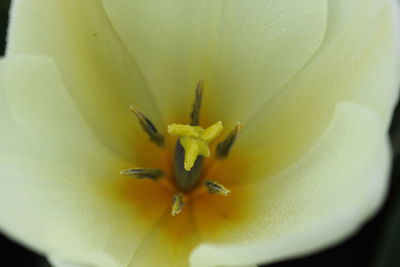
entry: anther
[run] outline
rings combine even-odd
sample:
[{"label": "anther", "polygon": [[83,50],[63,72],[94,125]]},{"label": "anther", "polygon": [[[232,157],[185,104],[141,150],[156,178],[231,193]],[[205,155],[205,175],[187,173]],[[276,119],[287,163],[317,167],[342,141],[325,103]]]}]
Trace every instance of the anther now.
[{"label": "anther", "polygon": [[130,109],[137,117],[138,118],[143,130],[147,133],[150,138],[150,140],[157,144],[157,145],[162,146],[164,143],[164,136],[158,132],[156,128],[152,122],[141,112],[137,109],[132,106],[131,105]]},{"label": "anther", "polygon": [[207,188],[209,193],[214,194],[220,195],[227,196],[231,191],[227,189],[222,185],[214,181],[207,180],[206,179],[205,184]]},{"label": "anther", "polygon": [[195,100],[193,105],[193,109],[190,115],[191,119],[191,125],[194,126],[198,126],[199,124],[200,112],[202,99],[204,84],[204,80],[202,79],[200,79],[197,84],[196,91]]},{"label": "anther", "polygon": [[242,127],[242,125],[241,123],[237,123],[234,130],[231,132],[229,134],[226,139],[217,145],[216,152],[216,156],[219,158],[225,158],[228,156],[231,149]]},{"label": "anther", "polygon": [[182,212],[183,206],[184,204],[183,199],[183,195],[180,193],[176,194],[175,194],[172,199],[171,214],[173,216],[174,216]]},{"label": "anther", "polygon": [[154,180],[158,180],[162,175],[163,177],[163,173],[162,171],[158,169],[148,168],[130,168],[132,169],[128,169],[120,171],[120,174],[125,176],[139,178],[137,179],[142,179],[146,178]]}]

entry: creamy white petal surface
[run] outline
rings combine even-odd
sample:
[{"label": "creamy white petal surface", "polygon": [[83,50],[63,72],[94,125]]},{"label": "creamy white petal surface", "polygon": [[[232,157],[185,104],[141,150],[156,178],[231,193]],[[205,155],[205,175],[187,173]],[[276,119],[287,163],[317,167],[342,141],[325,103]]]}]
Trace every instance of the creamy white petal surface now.
[{"label": "creamy white petal surface", "polygon": [[60,73],[66,89],[84,118],[93,129],[95,134],[111,149],[129,159],[132,155],[135,144],[132,138],[132,131],[139,138],[146,140],[129,110],[129,106],[133,104],[144,111],[158,125],[162,126],[161,116],[156,109],[152,96],[141,73],[129,52],[116,35],[103,10],[101,2],[96,0],[63,0],[59,1],[47,0],[15,0],[13,6],[8,40],[7,55],[30,54],[46,55],[53,59]]},{"label": "creamy white petal surface", "polygon": [[[395,1],[356,0],[352,1],[335,1],[329,1],[329,15],[327,31],[324,42],[309,64],[283,89],[281,94],[262,109],[257,117],[247,123],[243,122],[245,126],[242,135],[237,144],[239,154],[245,148],[250,161],[257,161],[263,170],[259,173],[261,178],[277,173],[291,165],[309,149],[331,121],[338,102],[343,101],[352,101],[371,108],[377,112],[383,122],[383,127],[388,128],[394,106],[397,101],[400,69],[399,64],[399,32],[397,10],[395,6]],[[266,168],[264,162],[270,162]]]},{"label": "creamy white petal surface", "polygon": [[[6,57],[0,63],[0,118],[3,130],[0,134],[0,230],[33,249],[50,257],[55,265],[66,266],[189,266],[250,266],[311,253],[342,240],[354,232],[379,208],[385,195],[391,158],[389,149],[387,131],[398,93],[399,79],[399,43],[398,10],[395,0],[226,1],[94,0],[14,0]],[[239,120],[245,125],[228,159],[218,162],[205,172],[208,178],[215,178],[233,192],[228,197],[201,195],[188,202],[183,213],[173,217],[169,214],[171,192],[157,182],[122,178],[117,172],[130,167],[157,167],[158,162],[171,169],[170,155],[150,143],[128,108],[131,104],[141,109],[163,132],[168,123],[186,122],[191,107],[194,87],[201,76],[206,82],[202,115],[205,126],[221,119],[228,130]]]},{"label": "creamy white petal surface", "polygon": [[11,114],[20,131],[10,131],[8,138],[13,140],[2,139],[1,147],[0,214],[1,228],[35,249],[44,253],[97,266],[122,266],[129,260],[136,247],[140,246],[144,237],[166,210],[167,205],[159,202],[159,197],[165,194],[164,189],[157,184],[139,185],[138,190],[144,190],[146,186],[151,186],[155,195],[135,201],[126,197],[118,184],[122,179],[117,172],[128,164],[119,158],[98,141],[75,108],[64,87],[52,61],[43,57],[21,56],[3,61],[7,66],[1,86],[6,92]]},{"label": "creamy white petal surface", "polygon": [[275,94],[304,66],[321,44],[325,31],[327,12],[327,1],[322,0],[300,1],[293,0],[285,1],[183,1],[175,0],[171,1],[145,0],[136,1],[126,0],[103,0],[107,13],[120,36],[135,59],[155,96],[158,105],[167,118],[181,117],[190,111],[193,88],[200,77],[204,78],[207,90],[205,94],[204,110],[222,120],[227,126],[246,119],[258,111],[258,108]]},{"label": "creamy white petal surface", "polygon": [[[256,262],[260,263],[269,262],[287,257],[300,255],[323,248],[327,245],[338,241],[351,233],[377,209],[381,203],[385,193],[390,159],[390,153],[385,130],[377,115],[372,111],[355,104],[345,103],[338,106],[333,120],[327,130],[311,150],[297,163],[279,175],[246,186],[230,187],[232,191],[241,193],[244,211],[238,214],[226,208],[228,199],[220,200],[218,205],[206,209],[201,200],[196,202],[195,211],[200,237],[216,244],[202,244],[193,253],[191,259],[192,266],[212,266],[221,264],[232,265]],[[200,223],[211,219],[216,223],[220,220],[224,221],[225,231],[216,233],[203,228]],[[221,212],[226,216],[220,217]]]}]

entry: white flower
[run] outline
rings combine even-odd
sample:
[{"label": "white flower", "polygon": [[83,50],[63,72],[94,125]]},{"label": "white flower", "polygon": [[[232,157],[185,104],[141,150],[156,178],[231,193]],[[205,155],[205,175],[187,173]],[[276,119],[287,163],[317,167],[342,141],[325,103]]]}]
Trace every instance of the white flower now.
[{"label": "white flower", "polygon": [[[385,195],[391,158],[387,130],[397,98],[399,79],[398,13],[395,0],[225,1],[195,0],[14,0],[6,55],[0,64],[0,148],[0,226],[5,233],[56,262],[88,266],[247,266],[307,254],[338,242],[358,229],[380,206]],[[188,123],[196,82],[201,76],[204,80],[204,97],[201,112],[201,125],[205,128],[220,120],[228,131],[211,145],[211,157],[204,162],[201,179],[213,179],[213,190],[222,190],[223,196],[207,193],[202,183],[178,196],[172,169],[176,138],[165,134],[169,123]],[[128,108],[132,104],[149,117],[166,139],[163,147],[152,144]],[[245,127],[225,160],[213,158],[215,147],[240,120]],[[131,167],[158,168],[165,175],[156,181],[123,177],[118,172]],[[194,140],[206,156],[208,151],[202,138]],[[177,206],[175,216],[170,215],[172,195]]]}]

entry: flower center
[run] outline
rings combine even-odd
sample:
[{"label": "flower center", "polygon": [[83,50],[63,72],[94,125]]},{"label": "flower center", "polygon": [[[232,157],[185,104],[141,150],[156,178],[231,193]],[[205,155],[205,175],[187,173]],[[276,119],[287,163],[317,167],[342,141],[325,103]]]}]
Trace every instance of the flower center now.
[{"label": "flower center", "polygon": [[[199,126],[200,119],[199,117],[204,84],[201,79],[197,84],[195,100],[193,105],[193,109],[190,115],[191,119],[191,124],[177,124],[173,123],[168,126],[168,133],[178,138],[176,142],[173,160],[173,186],[163,178],[164,173],[161,169],[149,168],[133,168],[121,171],[120,174],[126,176],[141,179],[145,178],[162,183],[169,187],[175,187],[178,193],[173,195],[171,206],[171,213],[174,217],[182,211],[185,200],[190,192],[195,189],[204,190],[211,194],[226,196],[231,192],[223,186],[207,177],[202,177],[204,157],[210,157],[211,154],[209,144],[222,132],[223,128],[221,120],[217,122],[205,129]],[[147,134],[150,140],[162,148],[164,145],[165,139],[163,135],[159,133],[153,123],[142,112],[131,106],[131,111],[136,115],[142,128]],[[239,122],[235,128],[225,139],[217,145],[215,153],[217,158],[222,160],[228,157],[230,151],[241,128],[241,124]],[[201,185],[202,178],[205,178],[205,182]]]},{"label": "flower center", "polygon": [[210,157],[210,151],[208,144],[219,135],[223,128],[220,121],[206,129],[199,126],[195,126],[172,124],[168,126],[168,131],[171,135],[179,137],[180,140],[176,144],[174,166],[174,170],[175,178],[178,188],[185,192],[190,191],[197,183],[201,174],[203,162],[202,157]]}]

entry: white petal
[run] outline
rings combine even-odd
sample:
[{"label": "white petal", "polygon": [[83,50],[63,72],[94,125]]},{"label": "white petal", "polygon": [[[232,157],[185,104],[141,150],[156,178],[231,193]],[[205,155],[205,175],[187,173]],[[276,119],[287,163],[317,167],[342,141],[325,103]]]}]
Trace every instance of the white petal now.
[{"label": "white petal", "polygon": [[[340,241],[352,233],[376,211],[385,196],[390,160],[390,153],[385,129],[378,117],[374,112],[355,104],[345,103],[339,105],[332,123],[310,152],[291,168],[279,175],[245,186],[230,187],[233,197],[236,190],[242,201],[240,205],[240,213],[234,208],[224,210],[226,200],[206,209],[207,200],[194,202],[200,237],[206,242],[193,251],[191,258],[192,266],[198,267],[202,266],[228,265],[256,263],[266,263],[285,258],[299,256],[319,250]],[[215,225],[224,224],[224,231],[214,232],[209,220]]]},{"label": "white petal", "polygon": [[95,136],[75,108],[74,102],[70,98],[52,61],[47,58],[32,56],[20,56],[2,61],[1,100],[5,99],[9,109],[6,114],[10,115],[13,119],[7,119],[5,114],[1,114],[4,138],[0,138],[0,227],[7,234],[39,252],[67,261],[71,260],[83,264],[101,266],[120,266],[126,264],[146,234],[167,208],[166,199],[170,198],[169,193],[156,183],[132,180],[120,177],[118,172],[131,164],[120,159],[107,149]]},{"label": "white petal", "polygon": [[205,79],[205,96],[203,108],[209,116],[204,120],[220,120],[232,124],[237,120],[243,120],[251,115],[299,71],[307,62],[320,45],[325,31],[327,3],[321,0],[301,1],[292,0],[286,1],[220,1],[198,0],[194,1],[122,0],[103,0],[107,13],[120,36],[136,60],[157,100],[158,105],[169,119],[174,118],[184,121],[188,119],[197,80],[201,77]]},{"label": "white petal", "polygon": [[[104,148],[78,112],[74,103],[67,93],[60,76],[52,60],[48,58],[36,56],[16,56],[2,60],[1,93],[5,104],[3,108],[2,124],[5,125],[4,138],[10,140],[9,148],[11,144],[17,149],[37,149],[44,154],[51,152],[67,156],[64,160],[79,163],[79,158],[97,154],[97,159],[102,159],[115,162],[119,159]],[[27,140],[32,143],[26,147]],[[77,167],[83,165],[78,163]]]},{"label": "white petal", "polygon": [[[130,254],[129,261],[123,265],[119,266],[136,267],[163,266],[186,267],[188,266],[189,255],[193,248],[198,242],[198,238],[191,213],[186,209],[176,217],[171,216],[169,211],[164,214],[142,240],[141,244],[137,248],[134,252]],[[57,267],[86,267],[86,265],[76,264],[76,262],[70,261],[64,261],[54,257],[51,257],[51,262]],[[104,264],[103,266],[109,266]]]},{"label": "white petal", "polygon": [[[186,209],[176,217],[171,216],[169,211],[164,214],[152,227],[150,231],[142,238],[141,243],[136,249],[129,254],[129,261],[117,266],[138,267],[150,267],[163,266],[186,267],[188,266],[189,256],[193,248],[198,242],[198,237],[196,233],[195,227],[191,213]],[[85,267],[87,266],[76,265],[76,263],[72,261],[64,261],[57,259],[56,261],[56,267],[71,267]],[[98,266],[108,266],[105,262],[101,265],[95,265]]]},{"label": "white petal", "polygon": [[128,267],[169,266],[184,267],[188,266],[189,256],[195,245],[197,245],[199,240],[197,235],[194,221],[191,213],[186,208],[183,212],[176,216],[172,217],[169,211],[166,215],[159,223],[146,237],[139,248],[132,257]]},{"label": "white petal", "polygon": [[56,259],[53,257],[49,257],[48,260],[50,262],[51,266],[56,267],[90,267],[90,266],[79,264],[75,264],[66,262]]},{"label": "white petal", "polygon": [[241,136],[235,146],[237,152],[246,151],[250,161],[259,159],[270,164],[265,176],[279,172],[294,163],[304,152],[308,150],[330,122],[338,102],[343,101],[352,101],[369,107],[377,111],[381,119],[384,123],[383,127],[388,128],[397,98],[400,81],[400,65],[399,42],[400,30],[397,24],[398,12],[394,5],[395,1],[387,0],[367,0],[337,1],[329,1],[329,17],[326,37],[321,47],[310,62],[282,92],[279,96],[261,110],[253,121],[245,122]]},{"label": "white petal", "polygon": [[157,126],[162,127],[161,117],[157,110],[144,80],[129,52],[120,41],[104,12],[101,2],[96,0],[81,1],[77,0],[62,0],[58,1],[48,0],[18,0],[13,3],[7,50],[7,55],[31,54],[48,56],[53,59],[70,95],[83,115],[95,132],[109,148],[128,158],[131,156],[132,147],[134,147],[132,134],[148,140],[142,132],[135,117],[129,112],[129,106],[134,105],[140,109],[154,121]]}]

